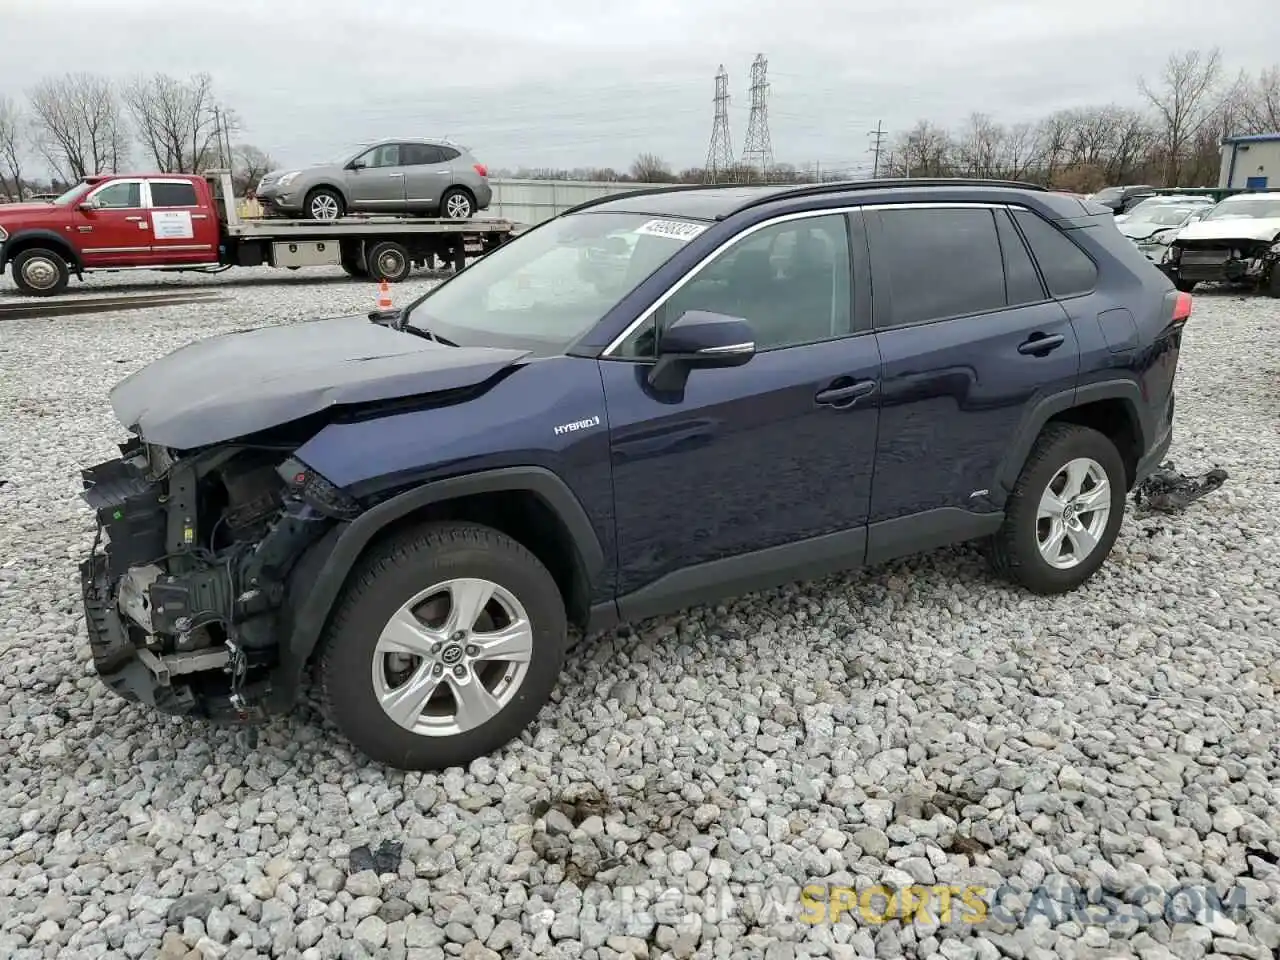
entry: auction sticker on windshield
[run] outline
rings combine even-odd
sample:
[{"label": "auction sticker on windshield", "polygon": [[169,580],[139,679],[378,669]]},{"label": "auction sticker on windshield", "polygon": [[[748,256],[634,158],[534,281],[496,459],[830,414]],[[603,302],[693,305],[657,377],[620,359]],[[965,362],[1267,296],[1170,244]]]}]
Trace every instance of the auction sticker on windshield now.
[{"label": "auction sticker on windshield", "polygon": [[691,240],[706,229],[706,225],[677,220],[661,219],[652,219],[634,230],[636,234],[666,237],[684,242]]}]

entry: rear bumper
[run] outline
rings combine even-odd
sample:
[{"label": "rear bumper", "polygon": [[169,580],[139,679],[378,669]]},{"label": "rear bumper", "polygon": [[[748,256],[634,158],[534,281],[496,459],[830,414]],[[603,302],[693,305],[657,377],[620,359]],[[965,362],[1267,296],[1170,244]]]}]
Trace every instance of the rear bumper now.
[{"label": "rear bumper", "polygon": [[1161,437],[1140,460],[1135,470],[1135,484],[1145,479],[1157,470],[1167,454],[1172,442],[1172,427],[1170,424],[1165,430]]}]

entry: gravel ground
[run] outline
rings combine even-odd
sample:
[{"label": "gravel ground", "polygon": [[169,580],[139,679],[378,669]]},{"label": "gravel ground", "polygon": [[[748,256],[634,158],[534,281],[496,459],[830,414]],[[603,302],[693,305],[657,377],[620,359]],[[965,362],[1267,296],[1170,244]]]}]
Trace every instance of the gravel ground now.
[{"label": "gravel ground", "polygon": [[[104,401],[111,382],[189,339],[270,322],[369,308],[373,285],[248,271],[225,303],[0,324],[0,751],[0,957],[405,958],[831,958],[1270,957],[1280,944],[1280,818],[1277,518],[1279,514],[1280,302],[1222,294],[1199,295],[1182,356],[1175,461],[1187,473],[1225,466],[1229,483],[1180,517],[1127,518],[1112,561],[1086,589],[1058,599],[1031,598],[989,579],[973,549],[950,550],[850,578],[794,586],[610,634],[583,647],[539,724],[509,750],[442,775],[407,775],[366,764],[306,708],[263,729],[255,746],[245,734],[157,716],[103,693],[89,666],[73,564],[91,540],[90,514],[77,498],[77,468],[109,456],[120,435]],[[915,923],[875,922],[879,898],[831,923],[805,923],[798,884],[844,887],[981,886],[997,905],[981,923],[956,900],[945,924],[936,900]],[[188,280],[136,276],[91,281],[112,290]],[[376,864],[360,846],[401,843]],[[393,287],[398,304],[430,280]]]}]

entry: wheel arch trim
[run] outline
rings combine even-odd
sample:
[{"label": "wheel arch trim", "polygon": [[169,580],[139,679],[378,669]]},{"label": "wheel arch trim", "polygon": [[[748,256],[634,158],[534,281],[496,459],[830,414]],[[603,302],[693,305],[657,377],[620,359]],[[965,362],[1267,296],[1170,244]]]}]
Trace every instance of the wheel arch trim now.
[{"label": "wheel arch trim", "polygon": [[1139,450],[1146,451],[1146,426],[1139,412],[1143,403],[1141,389],[1136,381],[1128,379],[1113,379],[1083,385],[1043,397],[1025,413],[1006,452],[999,465],[997,477],[1006,494],[1012,491],[1037,438],[1044,427],[1054,416],[1080,406],[1105,400],[1120,400],[1128,406],[1138,433]]},{"label": "wheel arch trim", "polygon": [[605,565],[605,554],[597,533],[579,499],[559,476],[544,467],[522,466],[496,469],[438,480],[408,490],[372,507],[352,521],[336,528],[313,549],[321,552],[312,562],[306,576],[305,592],[282,620],[285,627],[280,648],[280,658],[272,694],[274,708],[285,709],[295,698],[302,672],[316,647],[350,575],[369,544],[393,523],[429,505],[473,495],[505,492],[533,494],[543,500],[567,528],[589,584],[598,582]]},{"label": "wheel arch trim", "polygon": [[51,230],[39,228],[20,230],[20,231],[10,235],[0,246],[0,270],[9,264],[17,253],[32,245],[31,241],[41,241],[49,245],[57,252],[62,253],[77,273],[83,270],[83,261],[78,251],[61,235]]}]

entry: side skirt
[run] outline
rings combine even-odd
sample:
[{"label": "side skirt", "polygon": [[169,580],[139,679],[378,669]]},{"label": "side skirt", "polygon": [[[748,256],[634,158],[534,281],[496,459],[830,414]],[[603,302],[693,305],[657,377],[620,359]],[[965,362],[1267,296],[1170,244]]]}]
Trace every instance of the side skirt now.
[{"label": "side skirt", "polygon": [[621,622],[636,621],[672,613],[685,608],[801,580],[815,579],[835,573],[878,565],[897,558],[993,535],[1005,519],[1003,512],[976,513],[957,508],[939,508],[910,516],[878,522],[867,527],[836,533],[709,562],[669,573],[638,590],[592,608],[586,633],[590,634],[609,629]]}]

